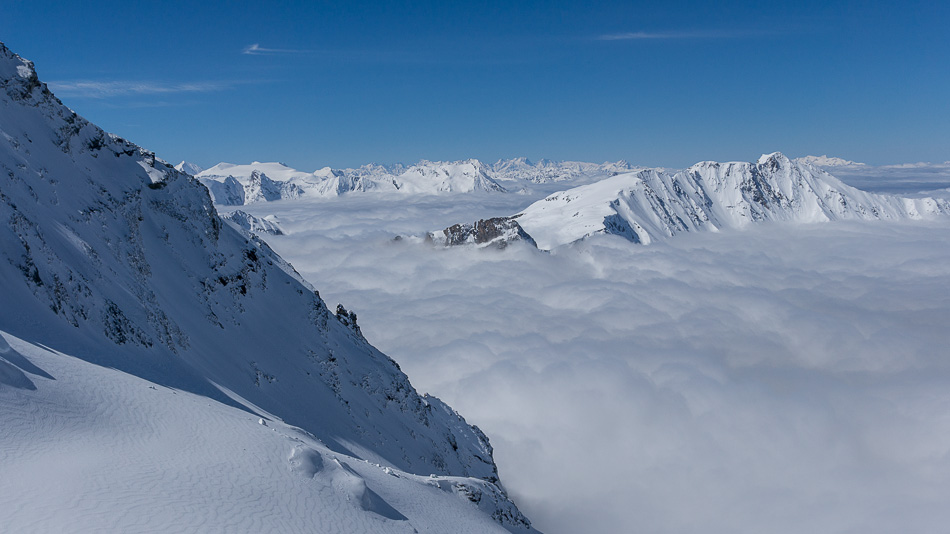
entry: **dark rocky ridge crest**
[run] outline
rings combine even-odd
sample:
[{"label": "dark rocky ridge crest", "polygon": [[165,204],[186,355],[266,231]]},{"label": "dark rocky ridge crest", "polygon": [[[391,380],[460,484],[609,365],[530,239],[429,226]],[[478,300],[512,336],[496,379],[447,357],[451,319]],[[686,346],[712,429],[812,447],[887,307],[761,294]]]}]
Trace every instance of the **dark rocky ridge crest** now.
[{"label": "dark rocky ridge crest", "polygon": [[482,219],[471,224],[455,224],[441,231],[441,236],[435,233],[431,233],[427,236],[427,240],[446,246],[456,246],[469,244],[482,245],[497,248],[505,248],[510,244],[517,241],[523,241],[535,247],[537,246],[534,240],[516,221],[517,216],[510,217],[498,217],[486,219]]}]

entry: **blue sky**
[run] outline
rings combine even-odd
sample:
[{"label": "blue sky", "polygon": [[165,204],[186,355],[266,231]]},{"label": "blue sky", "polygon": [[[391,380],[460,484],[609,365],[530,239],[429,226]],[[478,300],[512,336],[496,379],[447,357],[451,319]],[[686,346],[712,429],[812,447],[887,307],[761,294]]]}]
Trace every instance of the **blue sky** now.
[{"label": "blue sky", "polygon": [[828,154],[873,164],[950,160],[950,3],[934,1],[884,2],[434,2],[169,2],[157,3],[119,2],[73,3],[3,0],[0,39],[14,51],[35,62],[40,76],[67,105],[96,123],[175,162],[184,159],[206,166],[222,161],[280,160],[300,169],[440,159],[528,157],[596,161],[624,159],[636,164],[680,167],[701,160],[749,160],[778,149],[792,156]]}]

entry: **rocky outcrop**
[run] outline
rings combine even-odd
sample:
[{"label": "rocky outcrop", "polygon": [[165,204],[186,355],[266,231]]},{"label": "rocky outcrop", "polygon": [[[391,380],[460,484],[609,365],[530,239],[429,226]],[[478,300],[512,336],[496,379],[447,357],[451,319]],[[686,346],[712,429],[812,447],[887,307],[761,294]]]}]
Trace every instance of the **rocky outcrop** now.
[{"label": "rocky outcrop", "polygon": [[439,233],[429,233],[428,240],[445,246],[474,245],[503,248],[516,241],[523,241],[531,245],[536,246],[534,239],[518,224],[514,217],[497,217],[477,221],[471,224],[455,224],[443,230]]}]

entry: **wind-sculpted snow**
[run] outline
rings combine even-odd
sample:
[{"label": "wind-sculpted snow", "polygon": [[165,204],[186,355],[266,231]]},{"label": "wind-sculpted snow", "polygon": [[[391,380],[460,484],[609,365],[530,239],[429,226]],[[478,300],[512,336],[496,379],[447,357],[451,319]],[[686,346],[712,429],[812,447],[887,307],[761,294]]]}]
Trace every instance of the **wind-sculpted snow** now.
[{"label": "wind-sculpted snow", "polygon": [[[134,144],[102,131],[63,106],[37,78],[31,64],[0,45],[0,275],[5,300],[0,308],[0,327],[17,337],[72,353],[92,363],[117,369],[167,387],[185,390],[255,413],[271,414],[315,434],[331,450],[414,473],[473,477],[493,483],[499,481],[487,437],[436,398],[419,395],[395,363],[364,340],[352,314],[337,318],[313,289],[263,242],[253,236],[249,239],[217,217],[206,188]],[[257,187],[254,194],[265,199],[274,193],[272,182],[259,172],[248,181]],[[4,364],[4,380],[27,390],[31,386]]]},{"label": "wind-sculpted snow", "polygon": [[268,413],[255,414],[88,362],[69,354],[53,351],[0,332],[0,361],[13,361],[36,384],[28,388],[9,387],[0,380],[0,459],[4,470],[0,482],[0,518],[3,532],[191,532],[445,533],[533,532],[521,514],[495,485],[480,479],[431,475],[415,475],[334,451],[310,433],[280,421]]},{"label": "wind-sculpted snow", "polygon": [[741,228],[752,223],[769,221],[817,222],[854,219],[871,220],[917,219],[950,213],[950,201],[931,198],[904,198],[868,193],[846,185],[827,173],[807,164],[795,164],[779,152],[763,156],[757,163],[727,163],[701,162],[681,172],[671,173],[658,170],[648,170],[620,175],[592,184],[555,193],[531,205],[518,215],[518,222],[542,249],[551,249],[599,233],[620,235],[635,243],[646,244],[687,232]]}]

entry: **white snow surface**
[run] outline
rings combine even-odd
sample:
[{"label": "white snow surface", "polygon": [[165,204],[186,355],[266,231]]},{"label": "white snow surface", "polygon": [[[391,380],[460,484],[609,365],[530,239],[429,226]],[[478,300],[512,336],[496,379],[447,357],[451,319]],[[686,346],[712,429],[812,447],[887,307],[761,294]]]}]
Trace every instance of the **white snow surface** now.
[{"label": "white snow surface", "polygon": [[[410,474],[331,450],[315,436],[266,412],[254,413],[112,369],[0,332],[0,465],[4,466],[0,483],[0,518],[5,532],[305,532],[323,533],[508,532],[490,516],[505,499],[493,484],[472,478]],[[30,385],[18,385],[3,374],[4,367],[22,370]]]},{"label": "white snow surface", "polygon": [[[464,477],[486,497],[479,505],[500,524],[517,532],[531,528],[500,488],[487,437],[437,398],[419,395],[396,364],[366,341],[350,312],[335,316],[308,283],[256,236],[247,237],[220,220],[204,187],[142,148],[97,128],[62,105],[37,78],[30,64],[0,44],[0,267],[3,301],[0,305],[0,328],[17,350],[0,355],[2,502],[0,524],[34,526],[67,494],[48,491],[45,501],[30,476],[38,476],[45,485],[91,491],[67,496],[77,506],[57,513],[50,527],[75,521],[78,530],[97,530],[101,524],[132,525],[142,516],[136,509],[159,511],[162,505],[138,502],[116,517],[98,501],[122,490],[140,501],[154,494],[178,499],[189,479],[181,470],[190,465],[199,473],[226,465],[245,467],[231,481],[277,474],[276,459],[256,475],[250,459],[273,441],[249,439],[247,456],[236,455],[226,438],[246,431],[222,427],[265,418],[302,428],[325,446],[317,452],[364,460],[410,474]],[[161,391],[188,392],[191,404],[211,407],[199,415],[183,405],[153,406],[168,423],[153,422],[122,407],[143,405],[149,397],[123,393],[127,388],[147,390],[146,381]],[[183,525],[238,514],[249,488],[238,488],[209,496],[218,507],[207,511],[182,498]],[[378,489],[362,493],[354,477],[333,475],[329,486],[364,502],[364,512],[391,517],[399,507]],[[409,522],[386,523],[369,531],[454,530],[454,523],[415,523],[408,509]],[[275,515],[312,514],[303,497],[272,497]],[[109,468],[98,446],[111,440],[127,454]],[[194,430],[196,449],[163,450]],[[155,456],[141,459],[140,477],[124,474],[139,453]],[[146,530],[181,531],[158,523],[154,515]],[[282,480],[260,480],[261,487],[284,487]],[[288,451],[278,448],[274,457],[285,463]],[[140,441],[135,430],[148,435],[172,433]],[[330,489],[310,488],[317,500]],[[31,487],[27,501],[13,494]],[[356,521],[347,511],[336,520]],[[71,450],[77,450],[76,465],[71,467]],[[253,523],[239,529],[259,532]],[[265,180],[258,194],[268,195]],[[106,396],[110,386],[122,390]]]},{"label": "white snow surface", "polygon": [[201,172],[203,169],[202,167],[196,164],[185,161],[181,161],[180,163],[174,166],[175,169],[181,172],[191,175],[195,175]]},{"label": "white snow surface", "polygon": [[733,162],[729,163],[702,162],[675,173],[652,169],[618,175],[598,182],[556,193],[532,204],[517,215],[517,221],[535,240],[541,249],[548,250],[600,233],[620,235],[635,243],[646,244],[687,232],[741,228],[752,223],[771,221],[808,223],[857,219],[876,219],[891,220],[928,218],[950,214],[950,202],[937,198],[905,198],[870,193],[853,188],[814,166],[792,162],[780,153],[764,154],[756,163]]}]

